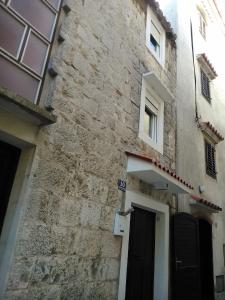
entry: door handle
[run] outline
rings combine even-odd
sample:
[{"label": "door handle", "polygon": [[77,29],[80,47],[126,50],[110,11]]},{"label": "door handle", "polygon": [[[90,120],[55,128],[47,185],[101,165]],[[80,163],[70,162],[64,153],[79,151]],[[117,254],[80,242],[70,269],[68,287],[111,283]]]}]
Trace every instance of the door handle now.
[{"label": "door handle", "polygon": [[182,262],[181,260],[177,260],[176,258],[176,269],[178,269],[179,265],[183,263]]}]

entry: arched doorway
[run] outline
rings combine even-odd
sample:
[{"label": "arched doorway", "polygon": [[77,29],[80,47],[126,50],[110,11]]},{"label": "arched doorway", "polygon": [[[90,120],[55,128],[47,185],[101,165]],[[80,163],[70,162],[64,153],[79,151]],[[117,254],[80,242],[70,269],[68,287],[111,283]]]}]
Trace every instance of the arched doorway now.
[{"label": "arched doorway", "polygon": [[213,271],[213,264],[212,231],[212,227],[210,223],[206,220],[201,218],[199,220],[198,218],[199,228],[199,238],[200,260],[200,267],[201,285],[201,289],[202,299],[207,300],[213,300],[214,298],[214,292]]}]

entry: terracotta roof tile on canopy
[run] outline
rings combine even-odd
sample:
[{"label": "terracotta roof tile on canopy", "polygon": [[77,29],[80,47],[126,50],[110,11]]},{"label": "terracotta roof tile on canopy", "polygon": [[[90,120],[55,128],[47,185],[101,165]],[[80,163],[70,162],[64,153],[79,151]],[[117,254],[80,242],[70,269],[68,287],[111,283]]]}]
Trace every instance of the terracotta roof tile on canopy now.
[{"label": "terracotta roof tile on canopy", "polygon": [[213,126],[210,122],[201,122],[200,125],[201,130],[205,133],[212,139],[215,144],[219,143],[219,142],[224,140],[224,138]]},{"label": "terracotta roof tile on canopy", "polygon": [[197,54],[197,58],[199,62],[205,70],[207,74],[211,80],[215,79],[218,75],[215,70],[212,64],[209,60],[205,53],[203,53],[198,55]]},{"label": "terracotta roof tile on canopy", "polygon": [[193,186],[180,177],[173,171],[169,169],[169,168],[164,165],[159,161],[155,159],[150,157],[143,154],[131,153],[133,152],[126,151],[126,153],[128,156],[132,156],[138,158],[139,158],[148,162],[149,162],[154,165],[161,170],[168,174],[175,179],[190,189],[194,190]]},{"label": "terracotta roof tile on canopy", "polygon": [[170,23],[168,22],[166,18],[163,14],[162,10],[161,10],[158,2],[154,0],[147,0],[150,6],[158,18],[161,23],[167,34],[167,38],[171,39],[171,42],[172,40],[174,47],[175,45],[176,35],[173,30]]},{"label": "terracotta roof tile on canopy", "polygon": [[211,202],[204,199],[196,195],[191,195],[191,198],[199,203],[204,205],[214,210],[221,211],[222,211],[222,208],[216,205]]}]

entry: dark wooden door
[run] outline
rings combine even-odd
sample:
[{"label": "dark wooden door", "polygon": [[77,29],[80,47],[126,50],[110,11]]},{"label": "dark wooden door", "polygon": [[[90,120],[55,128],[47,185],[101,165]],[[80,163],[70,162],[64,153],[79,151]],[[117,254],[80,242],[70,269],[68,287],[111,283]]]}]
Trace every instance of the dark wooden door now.
[{"label": "dark wooden door", "polygon": [[0,142],[0,234],[1,232],[8,204],[9,198],[13,183],[18,163],[20,155],[20,149],[17,148],[1,141]]},{"label": "dark wooden door", "polygon": [[195,218],[188,214],[184,213],[178,213],[173,217],[172,228],[172,256],[173,282],[173,300],[202,300],[201,293],[200,269],[199,250],[199,233],[198,222]]},{"label": "dark wooden door", "polygon": [[202,299],[207,300],[214,300],[214,286],[213,265],[213,257],[212,236],[212,226],[207,221],[203,219],[198,219],[199,225],[199,230],[200,252],[200,263],[201,283],[201,287]]},{"label": "dark wooden door", "polygon": [[126,290],[126,300],[153,300],[154,284],[154,260],[155,238],[155,213],[142,209],[135,207],[135,211],[131,213],[130,230],[129,245],[128,258],[127,275]]}]

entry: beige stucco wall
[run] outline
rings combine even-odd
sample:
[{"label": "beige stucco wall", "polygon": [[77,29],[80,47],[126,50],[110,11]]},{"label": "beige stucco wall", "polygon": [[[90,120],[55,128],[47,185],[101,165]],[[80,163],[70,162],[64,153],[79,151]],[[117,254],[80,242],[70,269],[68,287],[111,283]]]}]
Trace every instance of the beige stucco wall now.
[{"label": "beige stucco wall", "polygon": [[[165,102],[164,120],[164,152],[163,156],[138,139],[139,113],[142,73],[153,70],[170,91],[174,94],[176,77],[176,52],[167,40],[166,47],[166,62],[164,70],[151,54],[145,45],[146,5],[138,1],[127,0],[123,1],[90,1],[72,0],[71,5],[71,13],[61,15],[61,28],[66,40],[62,43],[55,42],[53,53],[58,75],[55,79],[47,79],[41,105],[51,103],[57,116],[56,124],[41,128],[33,143],[35,147],[34,157],[27,187],[22,197],[21,217],[14,231],[16,236],[9,273],[6,274],[6,290],[2,299],[55,299],[99,299],[117,299],[117,294],[121,245],[121,238],[113,236],[112,231],[115,209],[120,208],[121,195],[117,188],[117,178],[126,179],[126,150],[146,153],[159,159],[171,168],[175,169],[175,137],[176,121],[175,104],[169,101]],[[163,193],[158,195],[158,199],[164,201],[172,199]],[[133,188],[147,192],[147,188],[142,188],[138,184]]]}]

